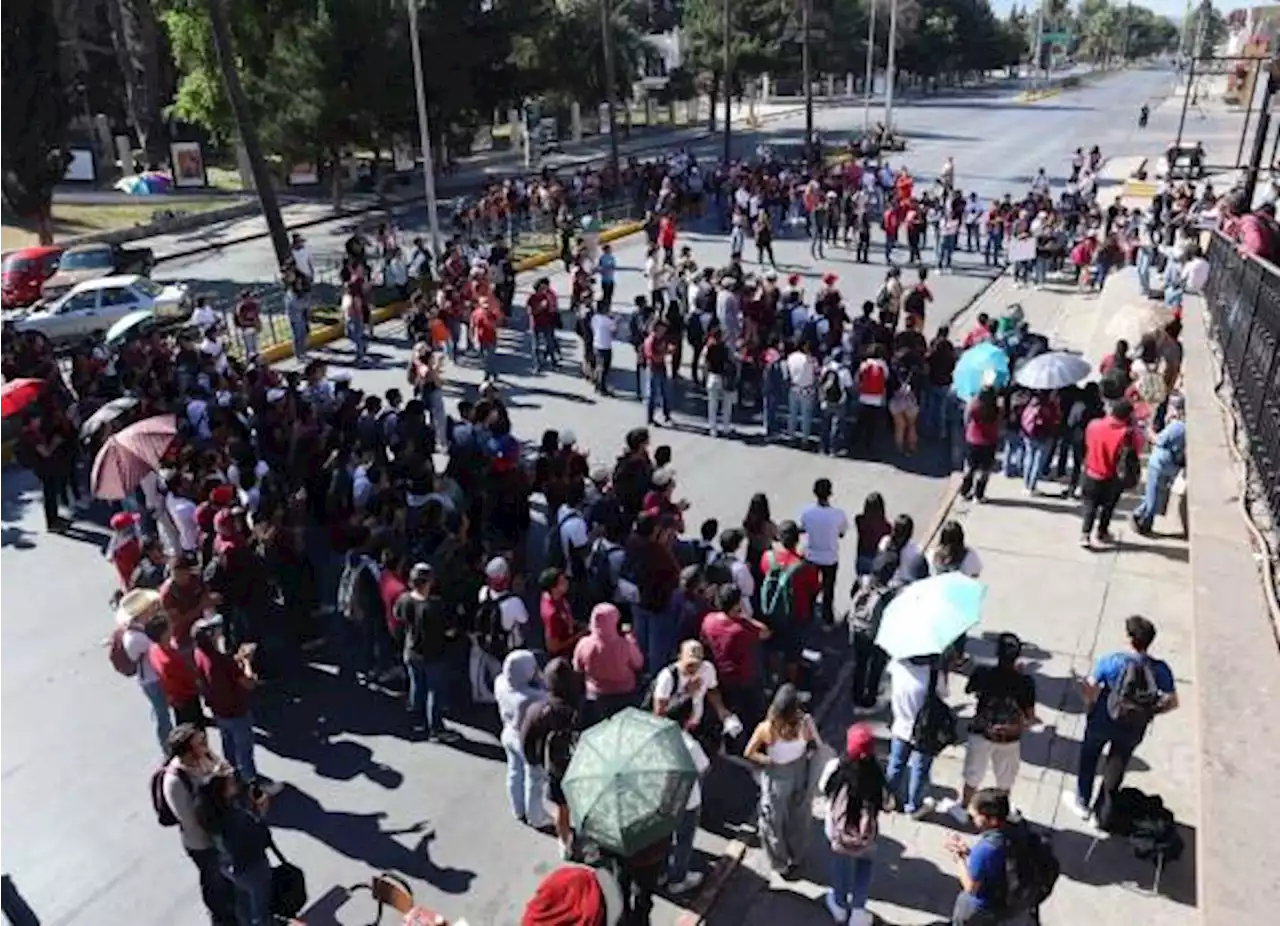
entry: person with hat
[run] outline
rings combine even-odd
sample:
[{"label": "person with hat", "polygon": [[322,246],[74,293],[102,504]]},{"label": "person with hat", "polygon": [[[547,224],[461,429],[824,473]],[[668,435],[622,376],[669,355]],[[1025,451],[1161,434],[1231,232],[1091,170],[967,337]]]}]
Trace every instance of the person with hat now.
[{"label": "person with hat", "polygon": [[869,726],[855,723],[847,729],[843,753],[829,760],[820,773],[817,790],[825,800],[824,831],[831,849],[831,886],[824,896],[824,902],[834,921],[852,926],[872,926],[874,919],[865,908],[874,871],[875,850],[878,837],[878,815],[886,800],[887,786],[884,772],[875,754],[875,738]]},{"label": "person with hat", "polygon": [[145,629],[148,622],[162,611],[159,593],[152,589],[133,589],[121,597],[116,610],[116,630],[108,641],[111,646],[119,646],[127,658],[135,667],[135,677],[151,708],[154,728],[161,750],[165,752],[168,736],[173,727],[173,721],[160,679],[147,656],[153,644]]},{"label": "person with hat", "polygon": [[[485,583],[478,595],[477,624],[495,624],[505,636],[504,654],[525,645],[526,627],[529,621],[528,611],[522,599],[511,589],[512,573],[511,565],[505,557],[497,556],[489,560],[485,567]],[[473,703],[494,704],[492,681],[501,671],[500,657],[485,650],[486,642],[480,633],[472,633],[469,659],[469,677]]]},{"label": "person with hat", "polygon": [[138,530],[141,515],[131,512],[119,512],[111,517],[109,524],[112,534],[108,542],[106,557],[116,570],[122,592],[130,589],[133,573],[142,558],[142,548]]},{"label": "person with hat", "polygon": [[1001,633],[996,642],[996,664],[974,668],[965,691],[977,697],[977,702],[965,749],[962,797],[946,811],[959,823],[966,826],[971,822],[968,809],[990,765],[994,774],[996,790],[1008,796],[1015,782],[1020,764],[1020,736],[1038,720],[1035,715],[1036,693],[1035,679],[1017,665],[1023,644],[1015,634]]},{"label": "person with hat", "polygon": [[626,911],[622,891],[615,876],[607,869],[590,867],[583,865],[565,865],[548,874],[539,884],[534,895],[526,904],[519,926],[619,926]]},{"label": "person with hat", "polygon": [[394,602],[393,611],[396,619],[405,631],[403,657],[409,681],[408,708],[413,716],[424,719],[426,735],[443,738],[451,733],[445,725],[444,718],[449,682],[448,650],[457,633],[453,620],[435,586],[435,577],[432,565],[420,561],[409,570],[408,589]]}]

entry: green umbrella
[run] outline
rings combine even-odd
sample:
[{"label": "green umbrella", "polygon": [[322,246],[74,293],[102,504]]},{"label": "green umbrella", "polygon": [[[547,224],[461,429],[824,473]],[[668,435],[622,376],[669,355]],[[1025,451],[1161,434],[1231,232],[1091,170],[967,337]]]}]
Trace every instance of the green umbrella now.
[{"label": "green umbrella", "polygon": [[629,708],[586,730],[578,741],[562,784],[569,806],[571,823],[576,833],[606,849],[627,857],[673,834],[697,779],[697,771],[677,723],[634,708]]},{"label": "green umbrella", "polygon": [[118,320],[109,328],[105,336],[105,342],[112,343],[124,339],[137,329],[155,317],[153,309],[140,309],[129,313]]}]

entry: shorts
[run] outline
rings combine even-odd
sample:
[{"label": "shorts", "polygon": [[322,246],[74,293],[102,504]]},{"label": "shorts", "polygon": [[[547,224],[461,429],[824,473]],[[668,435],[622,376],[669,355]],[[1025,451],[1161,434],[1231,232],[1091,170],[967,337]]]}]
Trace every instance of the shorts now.
[{"label": "shorts", "polygon": [[996,788],[1007,793],[1012,790],[1020,765],[1020,742],[996,743],[978,734],[973,734],[968,739],[963,766],[963,781],[966,786],[975,789],[980,788],[989,764],[994,774]]}]

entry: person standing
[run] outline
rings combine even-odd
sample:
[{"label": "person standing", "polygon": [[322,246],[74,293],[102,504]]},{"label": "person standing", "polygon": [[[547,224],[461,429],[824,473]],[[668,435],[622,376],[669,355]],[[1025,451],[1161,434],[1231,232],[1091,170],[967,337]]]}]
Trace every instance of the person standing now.
[{"label": "person standing", "polygon": [[960,490],[961,496],[966,500],[975,499],[980,503],[984,502],[987,484],[995,462],[1000,436],[1000,417],[997,397],[994,388],[985,385],[966,408],[964,414],[964,437],[966,448],[965,468]]},{"label": "person standing", "polygon": [[259,304],[250,291],[246,290],[241,292],[234,309],[233,318],[244,349],[244,357],[246,361],[252,361],[259,355],[259,339],[262,327],[261,312]]},{"label": "person standing", "polygon": [[707,330],[705,344],[705,361],[707,396],[708,431],[711,437],[718,437],[722,426],[727,435],[732,436],[732,416],[738,382],[738,372],[736,363],[720,322],[713,318]]},{"label": "person standing", "polygon": [[834,625],[834,598],[839,566],[839,543],[849,529],[849,518],[843,509],[830,505],[834,487],[829,479],[821,478],[815,481],[813,488],[815,502],[801,511],[798,520],[799,525],[806,538],[805,560],[817,569],[821,579],[823,623],[828,629]]},{"label": "person standing", "polygon": [[617,260],[610,243],[602,243],[596,269],[600,276],[601,288],[601,296],[600,305],[609,313],[611,309],[616,282]]},{"label": "person standing", "polygon": [[1153,522],[1160,506],[1160,498],[1168,489],[1178,471],[1185,465],[1186,429],[1184,418],[1185,401],[1181,395],[1175,394],[1168,399],[1165,426],[1155,438],[1153,449],[1148,459],[1142,500],[1132,513],[1134,530],[1145,537],[1151,533]]},{"label": "person standing", "polygon": [[119,644],[128,658],[136,667],[136,679],[151,708],[154,730],[162,752],[166,750],[168,737],[173,727],[173,721],[161,681],[149,658],[149,651],[154,644],[145,632],[146,623],[158,614],[160,607],[159,595],[153,589],[135,589],[123,595],[117,607],[116,618],[119,636]]},{"label": "person standing", "polygon": [[874,919],[865,909],[873,876],[879,812],[885,804],[887,789],[885,775],[875,755],[875,740],[871,729],[864,724],[854,724],[847,729],[843,754],[829,760],[819,776],[817,790],[825,800],[824,831],[831,849],[831,886],[823,898],[833,921],[851,926],[872,926]]},{"label": "person standing", "polygon": [[1113,539],[1109,529],[1114,510],[1125,488],[1119,469],[1123,447],[1131,468],[1138,465],[1138,457],[1142,449],[1142,438],[1132,423],[1132,407],[1126,399],[1114,402],[1108,415],[1091,421],[1085,429],[1085,452],[1081,490],[1083,500],[1080,545],[1089,549],[1096,518],[1098,543],[1111,543]]},{"label": "person standing", "polygon": [[595,355],[595,390],[598,394],[606,396],[611,395],[608,383],[608,379],[612,366],[613,343],[617,328],[617,319],[611,314],[608,301],[602,299],[590,319],[590,326],[593,350]]},{"label": "person standing", "polygon": [[785,366],[788,385],[787,426],[789,438],[803,447],[807,447],[810,439],[816,402],[816,393],[818,373],[818,364],[811,354],[807,340],[799,339],[787,356]]},{"label": "person standing", "polygon": [[396,620],[404,629],[404,658],[409,684],[408,698],[411,713],[422,719],[427,736],[444,739],[451,735],[443,720],[449,687],[448,648],[457,633],[444,602],[436,590],[434,570],[429,564],[420,562],[410,568],[408,588],[396,601],[393,607]]},{"label": "person standing", "polygon": [[495,682],[494,690],[501,726],[500,740],[506,756],[508,797],[512,814],[520,822],[540,829],[548,823],[548,816],[543,803],[545,794],[545,773],[540,764],[532,764],[525,757],[522,734],[529,711],[546,700],[547,693],[540,683],[536,658],[529,650],[517,649],[507,654],[501,672]]},{"label": "person standing", "polygon": [[655,413],[660,402],[662,409],[665,423],[671,425],[670,402],[669,359],[672,349],[667,336],[668,326],[662,321],[655,321],[651,331],[642,343],[641,354],[647,374],[648,392],[646,407],[648,424],[655,425]]},{"label": "person standing", "polygon": [[890,661],[888,669],[891,682],[891,749],[887,773],[888,787],[903,812],[920,820],[932,812],[936,801],[924,793],[929,789],[931,768],[934,756],[919,749],[914,741],[916,722],[932,687],[932,693],[941,699],[945,699],[947,689],[944,675],[938,666],[939,656],[921,656],[903,660]]},{"label": "person standing", "polygon": [[792,875],[804,860],[810,824],[808,756],[820,741],[814,720],[801,707],[796,686],[785,682],[777,691],[765,717],[755,728],[744,752],[744,757],[761,768],[761,789],[759,807],[759,829],[762,844],[773,869],[785,877]]},{"label": "person standing", "polygon": [[875,642],[885,609],[903,586],[897,575],[901,558],[896,550],[887,550],[876,554],[867,573],[859,577],[855,586],[849,620],[850,628],[853,634],[854,664],[852,675],[851,700],[855,709],[870,710],[876,706],[888,656]]},{"label": "person standing", "polygon": [[574,648],[572,662],[574,669],[585,678],[587,720],[592,723],[606,719],[634,702],[636,697],[637,673],[643,668],[644,659],[633,633],[619,630],[620,612],[611,602],[600,602],[592,608],[588,634],[577,641]]}]

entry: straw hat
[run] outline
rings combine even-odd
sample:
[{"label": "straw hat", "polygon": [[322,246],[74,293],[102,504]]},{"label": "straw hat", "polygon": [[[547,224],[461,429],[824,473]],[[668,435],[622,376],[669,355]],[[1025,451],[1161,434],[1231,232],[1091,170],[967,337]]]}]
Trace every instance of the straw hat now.
[{"label": "straw hat", "polygon": [[116,621],[119,626],[127,626],[131,624],[144,622],[159,612],[161,608],[161,597],[158,591],[150,589],[135,589],[128,592],[121,597],[117,606],[116,615]]}]

